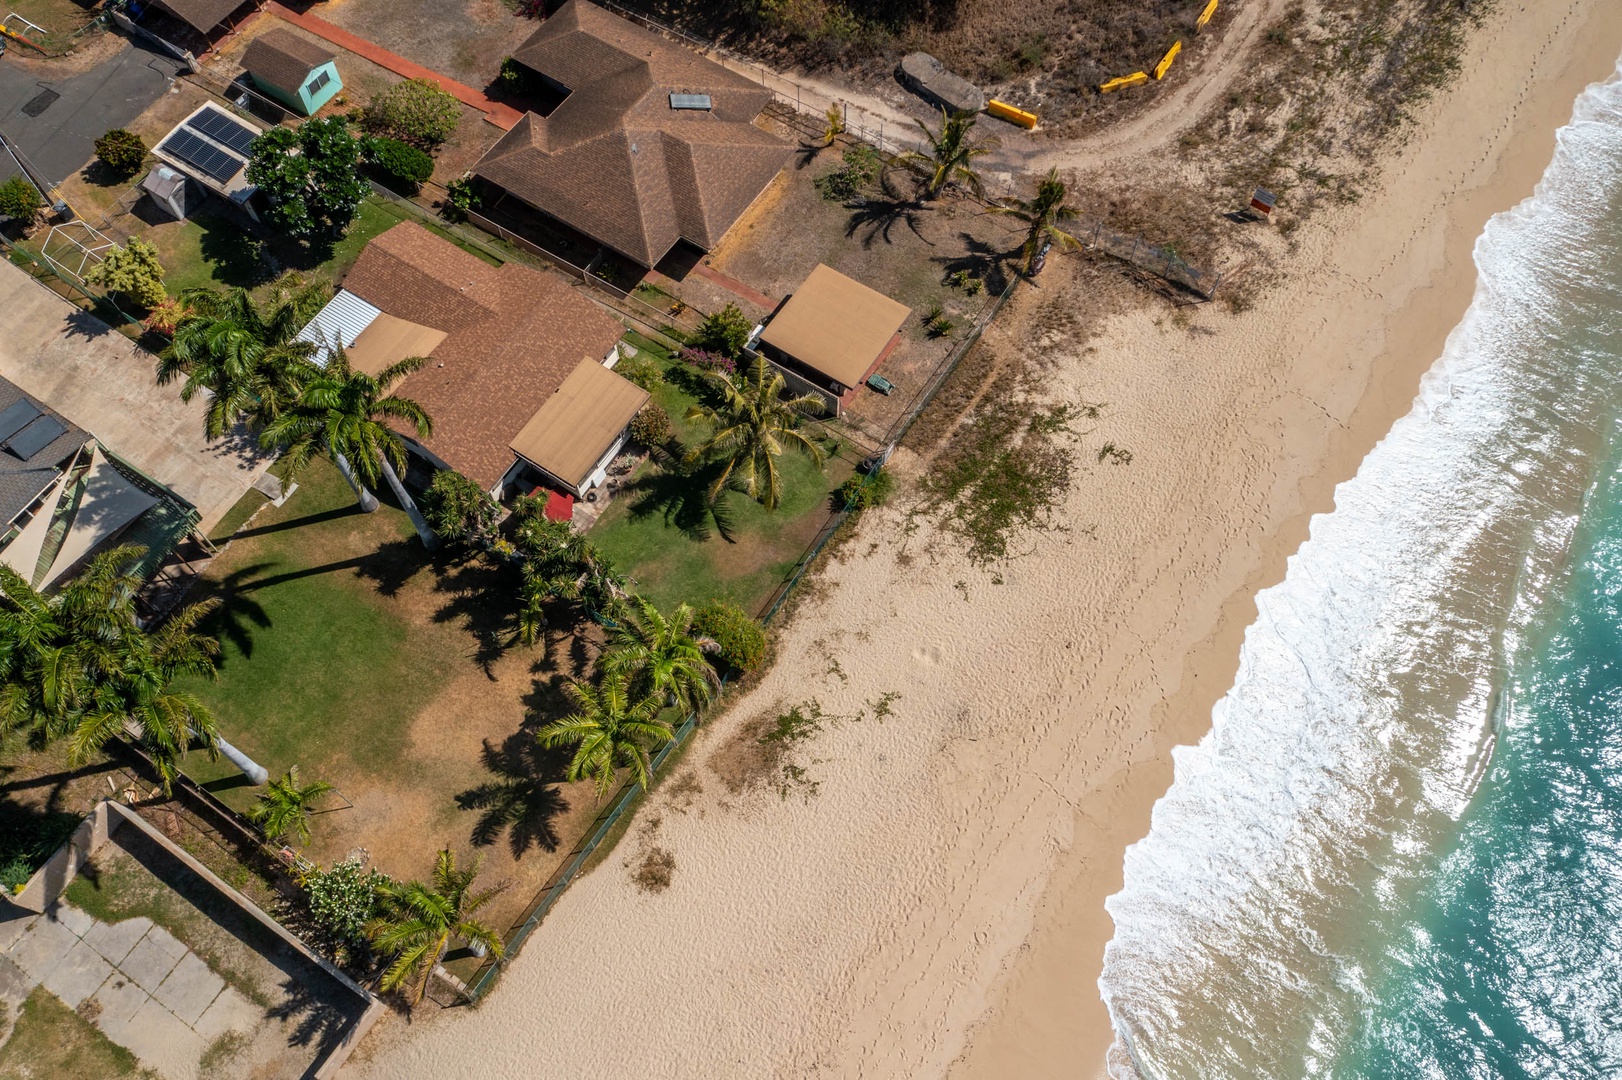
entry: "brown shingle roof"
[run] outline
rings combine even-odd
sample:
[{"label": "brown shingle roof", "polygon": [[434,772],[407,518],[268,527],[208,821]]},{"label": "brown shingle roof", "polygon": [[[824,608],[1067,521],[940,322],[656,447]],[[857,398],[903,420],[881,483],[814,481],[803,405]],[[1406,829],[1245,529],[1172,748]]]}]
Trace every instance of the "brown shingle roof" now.
[{"label": "brown shingle roof", "polygon": [[[515,60],[570,89],[568,97],[547,118],[529,113],[483,157],[474,171],[529,204],[641,264],[652,266],[681,238],[709,250],[789,159],[790,145],[752,123],[772,94],[749,79],[582,0],[570,0],[514,53]],[[710,111],[672,109],[671,93],[704,94],[711,99]]]},{"label": "brown shingle roof", "polygon": [[285,28],[277,28],[264,33],[249,44],[243,55],[242,63],[254,80],[296,96],[311,71],[335,59],[337,54],[328,48],[304,38]]},{"label": "brown shingle roof", "polygon": [[247,0],[152,0],[153,5],[167,11],[199,31],[206,34],[219,24],[240,7],[244,6]]},{"label": "brown shingle roof", "polygon": [[514,461],[509,445],[585,356],[601,360],[624,333],[620,324],[558,277],[511,263],[494,267],[414,223],[402,223],[371,241],[343,280],[343,288],[393,316],[445,332],[446,338],[428,354],[432,362],[402,382],[397,392],[422,404],[434,419],[435,435],[424,444],[440,459],[489,489]]}]

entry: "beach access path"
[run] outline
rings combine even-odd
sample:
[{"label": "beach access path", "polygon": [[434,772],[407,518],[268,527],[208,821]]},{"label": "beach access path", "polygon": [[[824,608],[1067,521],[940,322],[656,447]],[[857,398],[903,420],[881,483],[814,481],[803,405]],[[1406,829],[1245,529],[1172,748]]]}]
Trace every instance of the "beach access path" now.
[{"label": "beach access path", "polygon": [[[1360,205],[1326,213],[1298,231],[1254,309],[1238,315],[1215,303],[1172,317],[1154,305],[1119,315],[1092,339],[1031,342],[1023,332],[1040,306],[1065,293],[1066,260],[1056,260],[988,331],[988,347],[1037,359],[1056,399],[1110,403],[1084,439],[1061,532],[1041,535],[993,577],[923,531],[909,535],[901,505],[868,512],[782,631],[776,667],[687,751],[680,768],[655,791],[612,856],[571,888],[480,1008],[445,1014],[410,1029],[396,1022],[346,1075],[736,1077],[1073,1077],[1101,1067],[1112,1036],[1096,983],[1110,926],[1102,900],[1120,887],[1122,850],[1147,831],[1150,808],[1171,781],[1170,749],[1208,731],[1212,704],[1230,685],[1256,590],[1278,581],[1312,514],[1331,508],[1334,489],[1403,412],[1474,292],[1471,249],[1486,219],[1529,194],[1582,85],[1610,74],[1622,49],[1622,11],[1606,0],[1556,0],[1494,10],[1474,39],[1458,82],[1430,103]],[[731,791],[715,768],[751,721],[814,698],[829,719],[800,761],[820,785],[815,792]],[[631,871],[655,847],[675,861],[668,889],[641,891]],[[1130,466],[1094,461],[1100,445],[1130,448]],[[602,1015],[634,1016],[638,1038],[626,1041]],[[919,463],[903,449],[893,463],[905,478]],[[889,715],[877,719],[873,703],[893,692]]]}]

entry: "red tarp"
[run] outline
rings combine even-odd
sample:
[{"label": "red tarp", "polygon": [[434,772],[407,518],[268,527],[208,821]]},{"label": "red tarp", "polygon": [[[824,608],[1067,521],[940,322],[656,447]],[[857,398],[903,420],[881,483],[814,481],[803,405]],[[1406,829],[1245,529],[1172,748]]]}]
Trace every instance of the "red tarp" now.
[{"label": "red tarp", "polygon": [[574,501],[574,496],[562,492],[550,491],[544,510],[545,517],[550,520],[560,522],[567,522],[572,520]]}]

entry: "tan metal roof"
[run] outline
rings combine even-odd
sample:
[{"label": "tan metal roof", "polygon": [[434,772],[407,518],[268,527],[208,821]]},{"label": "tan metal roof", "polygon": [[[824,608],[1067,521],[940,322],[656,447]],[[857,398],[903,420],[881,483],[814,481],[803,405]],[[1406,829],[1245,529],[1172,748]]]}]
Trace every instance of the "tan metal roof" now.
[{"label": "tan metal roof", "polygon": [[760,341],[847,386],[857,385],[910,316],[910,308],[820,263],[765,327]]},{"label": "tan metal roof", "polygon": [[352,368],[375,377],[390,365],[408,357],[426,357],[449,336],[445,331],[414,323],[383,312],[376,316],[358,336],[346,354]]},{"label": "tan metal roof", "polygon": [[512,450],[520,456],[578,490],[642,406],[650,399],[650,394],[598,362],[587,358],[580,363],[510,444]]}]

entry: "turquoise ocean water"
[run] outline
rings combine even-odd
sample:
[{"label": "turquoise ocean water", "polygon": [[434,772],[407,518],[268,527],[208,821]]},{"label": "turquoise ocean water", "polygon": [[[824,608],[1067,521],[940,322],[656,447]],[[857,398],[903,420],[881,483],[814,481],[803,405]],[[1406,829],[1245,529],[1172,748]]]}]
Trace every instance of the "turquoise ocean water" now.
[{"label": "turquoise ocean water", "polygon": [[1124,1052],[1123,1077],[1622,1077],[1622,81],[1613,80],[1582,95],[1535,196],[1491,221],[1477,245],[1478,294],[1414,404],[1317,519],[1281,583],[1260,595],[1235,682],[1201,744],[1176,751],[1176,775],[1144,839],[1127,851],[1124,889],[1107,902],[1116,927],[1101,982]]}]

